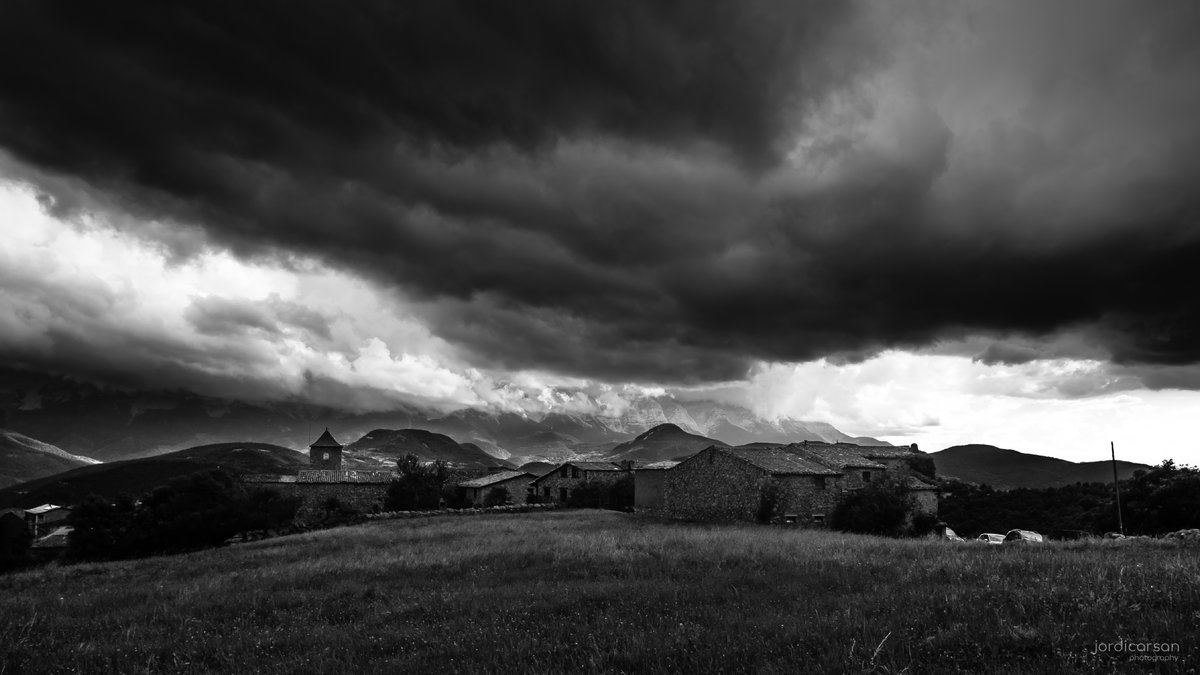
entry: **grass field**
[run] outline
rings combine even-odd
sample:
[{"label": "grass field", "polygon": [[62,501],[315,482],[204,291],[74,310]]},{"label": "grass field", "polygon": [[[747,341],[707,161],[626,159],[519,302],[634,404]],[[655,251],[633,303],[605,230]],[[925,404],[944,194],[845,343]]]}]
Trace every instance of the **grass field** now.
[{"label": "grass field", "polygon": [[[64,566],[0,577],[1,672],[276,672],[517,673],[606,672],[1021,672],[1187,670],[1198,665],[1195,627],[1200,621],[1200,551],[1163,542],[1080,544],[1017,548],[885,539],[762,527],[680,525],[614,512],[559,512],[381,521],[186,555],[117,563]],[[1173,661],[1131,661],[1130,644],[1177,643]],[[1127,651],[1092,654],[1099,644],[1123,641]]]}]

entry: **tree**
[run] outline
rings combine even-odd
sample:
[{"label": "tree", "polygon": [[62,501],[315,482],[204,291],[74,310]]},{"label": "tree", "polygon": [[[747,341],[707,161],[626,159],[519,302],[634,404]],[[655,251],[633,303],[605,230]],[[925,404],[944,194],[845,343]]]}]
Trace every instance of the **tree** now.
[{"label": "tree", "polygon": [[895,479],[885,479],[870,483],[862,488],[849,493],[836,506],[831,517],[831,526],[840,530],[860,533],[896,536],[901,533],[907,515],[912,507],[912,501],[904,485]]},{"label": "tree", "polygon": [[393,481],[389,487],[385,499],[385,509],[391,511],[433,510],[440,507],[443,489],[449,476],[449,471],[444,462],[438,461],[423,465],[417,456],[410,454],[397,462],[399,478]]},{"label": "tree", "polygon": [[216,470],[179,477],[157,488],[137,503],[131,496],[122,495],[114,503],[92,494],[76,507],[70,521],[74,529],[68,539],[67,558],[73,560],[106,560],[194,550],[220,545],[236,534],[274,529],[292,523],[300,502],[270,489],[247,491],[235,477],[223,471]]},{"label": "tree", "polygon": [[488,491],[482,504],[486,507],[493,507],[508,504],[511,500],[509,492],[506,488],[498,487]]},{"label": "tree", "polygon": [[768,524],[774,521],[778,514],[777,513],[782,497],[782,492],[779,485],[773,480],[768,479],[760,488],[759,503],[756,512],[756,522],[763,524]]}]

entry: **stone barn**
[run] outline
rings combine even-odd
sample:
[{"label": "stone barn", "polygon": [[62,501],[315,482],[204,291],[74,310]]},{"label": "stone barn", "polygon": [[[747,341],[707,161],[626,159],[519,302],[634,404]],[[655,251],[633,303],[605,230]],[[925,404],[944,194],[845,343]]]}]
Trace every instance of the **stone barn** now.
[{"label": "stone barn", "polygon": [[534,489],[534,493],[541,503],[555,503],[562,504],[567,502],[572,491],[586,482],[605,483],[611,484],[629,475],[628,471],[613,463],[605,462],[567,462],[533,481],[531,485]]},{"label": "stone barn", "polygon": [[801,443],[785,446],[789,451],[793,451],[836,471],[842,476],[839,487],[844,490],[860,488],[875,480],[880,480],[889,469],[886,465],[867,458],[857,452],[858,446],[846,444]]},{"label": "stone barn", "polygon": [[806,442],[787,445],[757,444],[732,448],[713,446],[666,471],[663,483],[663,507],[666,515],[678,519],[712,521],[751,521],[764,519],[817,526],[823,525],[843,495],[889,477],[903,480],[914,500],[914,512],[937,514],[937,487],[912,472],[909,458],[918,454],[911,448]]},{"label": "stone barn", "polygon": [[521,471],[501,471],[458,483],[457,487],[465,500],[475,506],[483,506],[490,492],[494,490],[505,490],[508,496],[507,504],[525,504],[532,491],[531,482],[538,477],[532,474]]},{"label": "stone barn", "polygon": [[780,516],[795,516],[797,523],[821,524],[836,504],[842,478],[839,472],[784,446],[752,447],[711,446],[667,471],[663,486],[663,501],[666,515],[675,519],[720,522],[759,520],[761,510],[773,520]]},{"label": "stone barn", "polygon": [[668,460],[634,467],[634,505],[636,510],[658,511],[663,508],[663,489],[668,470],[677,466],[679,462]]}]

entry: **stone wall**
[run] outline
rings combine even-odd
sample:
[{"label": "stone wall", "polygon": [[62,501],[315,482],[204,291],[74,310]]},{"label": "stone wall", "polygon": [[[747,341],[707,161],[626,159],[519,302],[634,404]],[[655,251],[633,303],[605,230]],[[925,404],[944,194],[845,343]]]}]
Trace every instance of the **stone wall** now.
[{"label": "stone wall", "polygon": [[[614,483],[627,476],[628,472],[618,470],[612,471],[592,471],[578,470],[579,478],[572,478],[570,472],[571,466],[560,467],[538,479],[533,485],[537,492],[538,499],[543,503],[564,503],[569,496],[570,492],[585,482],[592,482],[609,484]],[[568,497],[564,498],[562,491],[564,488]]]},{"label": "stone wall", "polygon": [[664,510],[667,516],[677,519],[715,522],[754,521],[758,510],[762,487],[769,477],[768,472],[745,461],[712,448],[708,448],[667,471],[663,486]]},{"label": "stone wall", "polygon": [[258,485],[279,490],[282,494],[301,497],[300,515],[319,509],[326,500],[334,497],[343,504],[359,512],[368,514],[382,511],[389,483],[294,483],[259,483]]},{"label": "stone wall", "polygon": [[936,490],[914,490],[912,493],[914,501],[914,511],[917,513],[924,513],[936,516],[938,513],[938,495]]},{"label": "stone wall", "polygon": [[[831,476],[822,477],[801,475],[775,476],[774,481],[779,488],[780,498],[776,511],[776,517],[796,516],[798,525],[823,526],[828,522],[834,508],[844,492],[841,486],[843,478]],[[822,488],[818,482],[820,478],[824,479]]]}]

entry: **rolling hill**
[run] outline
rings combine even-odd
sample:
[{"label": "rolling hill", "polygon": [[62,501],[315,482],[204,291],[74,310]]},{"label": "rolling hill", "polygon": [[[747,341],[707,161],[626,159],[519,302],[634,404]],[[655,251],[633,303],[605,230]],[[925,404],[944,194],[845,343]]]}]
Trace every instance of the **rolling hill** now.
[{"label": "rolling hill", "polygon": [[98,460],[69,453],[57,447],[15,432],[0,429],[0,488],[6,487],[85,466],[99,464]]},{"label": "rolling hill", "polygon": [[609,461],[625,461],[654,462],[690,456],[710,446],[727,444],[720,441],[687,432],[674,424],[667,423],[656,426],[628,442],[617,445],[613,450]]},{"label": "rolling hill", "polygon": [[[980,444],[972,444],[952,447],[929,455],[934,461],[938,477],[951,477],[976,484],[987,484],[998,489],[1059,487],[1079,482],[1112,482],[1112,464],[1108,461],[1079,463]],[[1130,462],[1118,461],[1118,475],[1123,479],[1131,477],[1134,471],[1149,469],[1147,465]]]},{"label": "rolling hill", "polygon": [[78,502],[91,493],[111,498],[123,493],[138,495],[149,491],[173,478],[201,471],[221,468],[237,474],[267,473],[274,474],[289,474],[308,466],[307,456],[287,448],[262,443],[224,443],[196,447],[156,457],[82,466],[60,473],[0,489],[0,506],[15,506],[28,508],[45,503],[69,504]]}]

